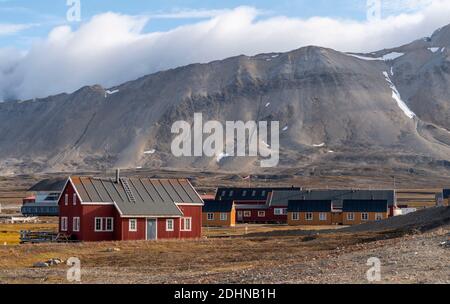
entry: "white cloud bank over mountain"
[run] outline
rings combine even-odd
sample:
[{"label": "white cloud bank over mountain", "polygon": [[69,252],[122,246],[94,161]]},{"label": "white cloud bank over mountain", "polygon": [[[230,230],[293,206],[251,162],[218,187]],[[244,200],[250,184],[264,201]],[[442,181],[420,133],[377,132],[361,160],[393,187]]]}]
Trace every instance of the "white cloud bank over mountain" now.
[{"label": "white cloud bank over mountain", "polygon": [[290,18],[282,16],[260,16],[257,9],[249,7],[239,7],[235,9],[215,12],[209,19],[182,26],[166,32],[155,32],[145,33],[142,28],[151,21],[150,17],[120,15],[113,13],[105,13],[94,17],[74,32],[69,26],[56,27],[46,38],[34,44],[30,50],[24,53],[10,49],[0,49],[0,100],[15,98],[22,99],[41,97],[62,92],[71,92],[85,85],[99,84],[108,87],[157,71],[197,62],[205,62],[242,54],[251,55],[266,52],[282,52],[308,45],[316,45],[333,48],[342,51],[366,52],[400,45],[430,34],[437,28],[450,23],[450,0],[435,0],[418,11],[387,17],[381,20],[368,22],[317,17],[308,19]]}]

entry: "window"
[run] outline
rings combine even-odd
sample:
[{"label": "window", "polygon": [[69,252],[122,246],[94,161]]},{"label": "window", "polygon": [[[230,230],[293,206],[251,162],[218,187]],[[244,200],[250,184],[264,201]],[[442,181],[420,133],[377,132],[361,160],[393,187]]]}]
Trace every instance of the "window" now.
[{"label": "window", "polygon": [[274,211],[274,215],[286,215],[287,213],[287,209],[285,208],[275,208]]},{"label": "window", "polygon": [[61,231],[67,231],[68,229],[68,218],[66,217],[61,217]]},{"label": "window", "polygon": [[181,221],[181,231],[191,231],[192,229],[192,218],[182,218]]},{"label": "window", "polygon": [[102,231],[103,229],[103,218],[95,218],[95,231],[98,232]]},{"label": "window", "polygon": [[347,213],[347,220],[349,221],[353,221],[354,219],[354,213]]},{"label": "window", "polygon": [[266,191],[262,191],[262,192],[261,196],[264,197],[266,196]]},{"label": "window", "polygon": [[76,205],[77,201],[77,196],[74,192],[73,197],[73,205]]},{"label": "window", "polygon": [[209,221],[213,221],[214,219],[214,213],[207,213],[207,220]]},{"label": "window", "polygon": [[105,231],[112,232],[113,230],[113,218],[106,218],[106,226]]},{"label": "window", "polygon": [[220,220],[222,221],[226,221],[228,217],[227,213],[221,213],[220,216]]},{"label": "window", "polygon": [[368,213],[362,213],[361,215],[361,219],[364,221],[368,221],[369,217]]},{"label": "window", "polygon": [[229,197],[232,197],[234,193],[233,189],[232,191],[229,192]]},{"label": "window", "polygon": [[244,211],[244,217],[251,217],[251,211]]},{"label": "window", "polygon": [[72,231],[75,232],[79,232],[80,230],[80,217],[74,217],[73,220],[73,224]]},{"label": "window", "polygon": [[256,194],[256,190],[253,190],[252,192],[252,196],[253,198]]},{"label": "window", "polygon": [[292,220],[294,221],[298,221],[300,217],[299,216],[299,212],[293,212],[292,215]]},{"label": "window", "polygon": [[107,217],[109,218],[101,218],[97,217],[96,219],[95,217],[95,232],[110,232],[114,231],[113,218]]},{"label": "window", "polygon": [[166,231],[174,231],[174,220],[172,219],[167,219],[166,222]]},{"label": "window", "polygon": [[226,195],[226,191],[224,189],[221,194],[222,197]]},{"label": "window", "polygon": [[245,197],[247,196],[247,190],[245,190],[242,192],[242,196]]},{"label": "window", "polygon": [[258,211],[258,217],[265,217],[265,211]]},{"label": "window", "polygon": [[376,220],[379,221],[383,219],[383,214],[381,213],[377,213],[375,217]]},{"label": "window", "polygon": [[313,213],[309,212],[305,213],[305,220],[310,221],[314,220],[313,219]]},{"label": "window", "polygon": [[67,194],[65,194],[64,203],[67,207],[68,204],[68,199],[69,195]]},{"label": "window", "polygon": [[137,219],[129,219],[129,231],[132,232],[137,232]]},{"label": "window", "polygon": [[320,221],[326,221],[327,219],[327,213],[320,213],[319,216]]}]

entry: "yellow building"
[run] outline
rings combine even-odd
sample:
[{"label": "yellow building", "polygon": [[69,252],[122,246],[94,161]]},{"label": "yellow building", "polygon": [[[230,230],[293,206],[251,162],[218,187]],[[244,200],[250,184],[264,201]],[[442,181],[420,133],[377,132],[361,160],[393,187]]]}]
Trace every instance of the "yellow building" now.
[{"label": "yellow building", "polygon": [[289,201],[288,208],[288,225],[295,226],[305,226],[312,225],[316,226],[325,225],[332,225],[333,218],[332,209],[332,204],[331,200],[299,200],[295,201]]},{"label": "yellow building", "polygon": [[389,217],[388,201],[384,200],[343,200],[343,225],[356,225],[372,221],[377,221],[385,219]]},{"label": "yellow building", "polygon": [[443,192],[444,205],[446,206],[450,206],[450,189],[444,189]]},{"label": "yellow building", "polygon": [[236,224],[236,211],[234,203],[231,201],[225,201],[205,200],[204,203],[202,218],[202,223],[204,227],[234,227]]}]

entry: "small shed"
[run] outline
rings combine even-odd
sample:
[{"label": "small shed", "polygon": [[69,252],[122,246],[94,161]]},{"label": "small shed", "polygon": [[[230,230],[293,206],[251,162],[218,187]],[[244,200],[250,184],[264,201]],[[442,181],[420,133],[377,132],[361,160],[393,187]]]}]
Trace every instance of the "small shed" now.
[{"label": "small shed", "polygon": [[231,201],[222,201],[208,200],[204,200],[203,212],[202,218],[202,222],[204,227],[234,227],[236,224],[236,211],[235,204]]}]

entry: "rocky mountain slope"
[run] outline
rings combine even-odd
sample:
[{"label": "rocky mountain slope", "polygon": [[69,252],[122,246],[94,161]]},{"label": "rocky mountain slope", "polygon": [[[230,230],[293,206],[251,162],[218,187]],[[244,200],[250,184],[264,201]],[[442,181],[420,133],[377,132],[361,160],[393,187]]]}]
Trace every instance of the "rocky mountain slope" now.
[{"label": "rocky mountain slope", "polygon": [[239,56],[206,64],[195,64],[146,76],[113,88],[105,89],[100,86],[85,87],[71,94],[62,94],[48,98],[0,104],[0,174],[30,172],[76,170],[95,170],[119,166],[129,168],[152,167],[193,168],[200,170],[261,171],[258,158],[214,158],[202,157],[176,158],[169,152],[173,136],[170,131],[173,122],[180,120],[192,121],[194,113],[201,112],[204,120],[280,121],[280,168],[302,168],[314,164],[355,167],[367,165],[386,165],[412,168],[420,164],[448,169],[450,165],[450,48],[450,25],[437,31],[431,36],[394,49],[384,50],[368,54],[347,54],[324,48],[311,46],[285,53],[263,54],[251,57]]}]

